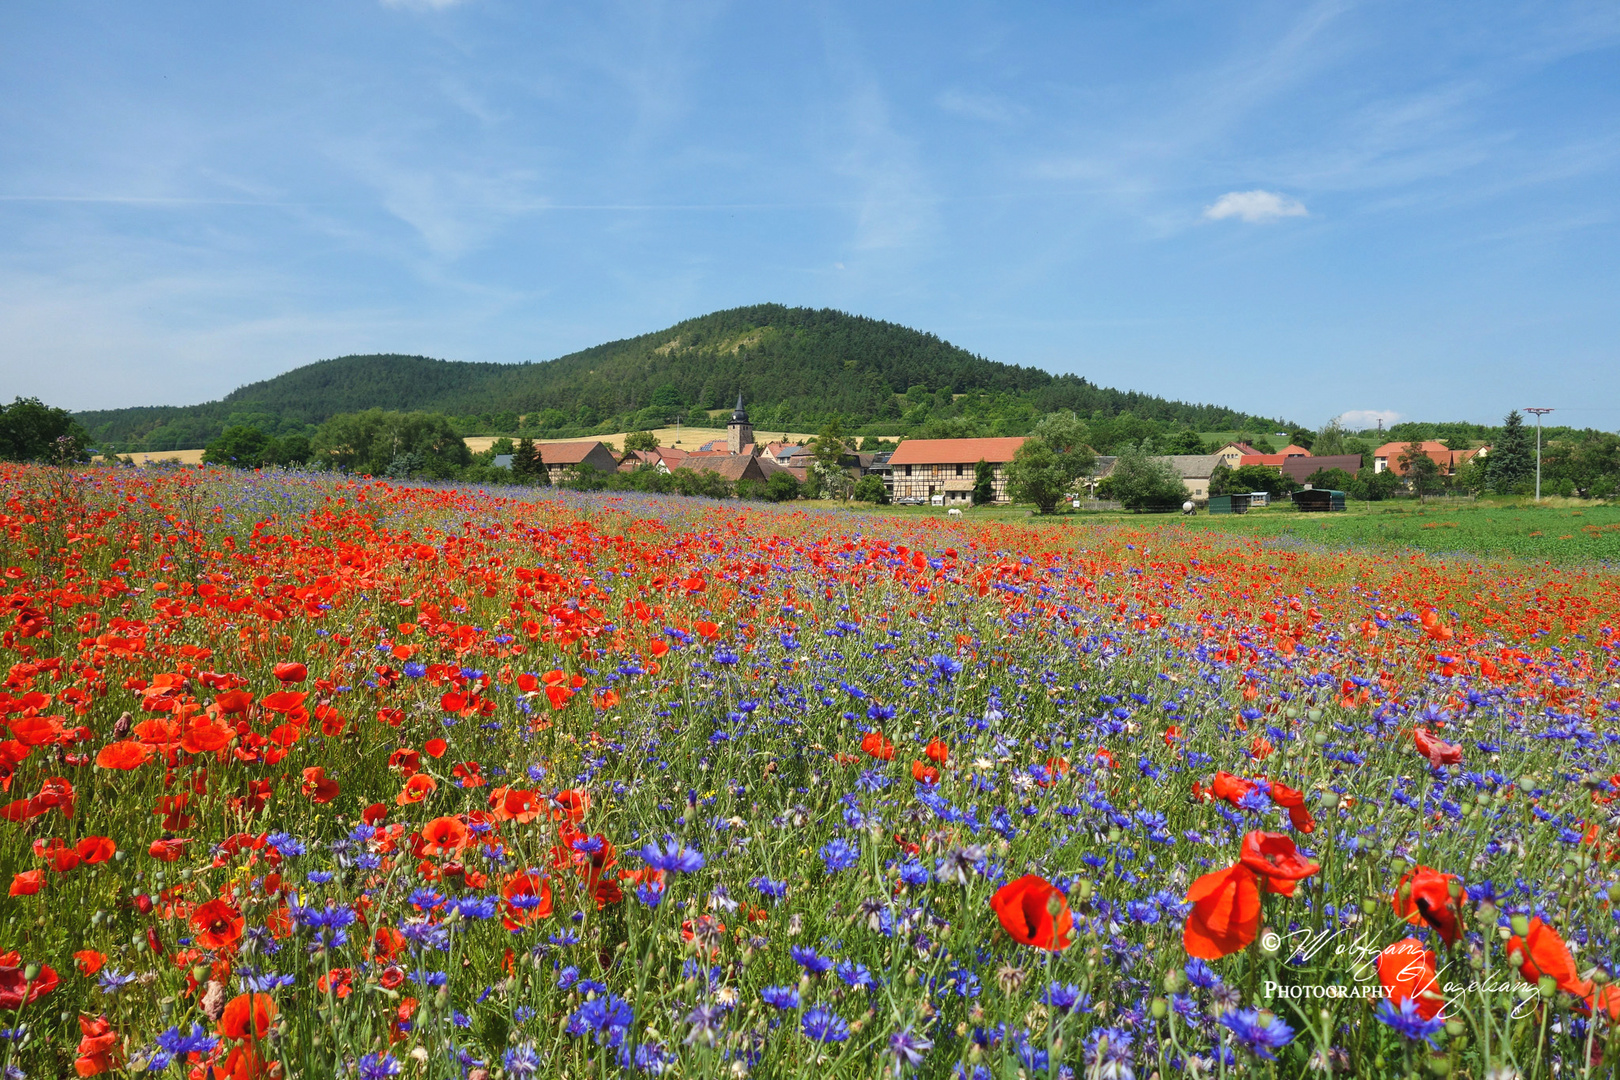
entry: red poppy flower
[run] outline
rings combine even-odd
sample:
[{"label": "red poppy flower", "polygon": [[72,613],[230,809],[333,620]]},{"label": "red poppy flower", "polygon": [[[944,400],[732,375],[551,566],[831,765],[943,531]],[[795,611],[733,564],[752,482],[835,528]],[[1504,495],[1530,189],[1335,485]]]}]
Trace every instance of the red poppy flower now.
[{"label": "red poppy flower", "polygon": [[420,773],[410,777],[396,798],[396,803],[402,806],[421,802],[437,789],[437,783],[429,776]]},{"label": "red poppy flower", "polygon": [[105,1016],[94,1018],[81,1015],[79,1021],[81,1032],[81,1040],[77,1048],[77,1057],[75,1061],[75,1072],[78,1077],[85,1077],[99,1075],[116,1067],[120,1057],[117,1048],[119,1037]]},{"label": "red poppy flower", "polygon": [[106,745],[98,752],[95,762],[98,767],[117,770],[132,770],[145,763],[152,755],[151,749],[143,743],[135,741],[122,741]]},{"label": "red poppy flower", "polygon": [[1226,772],[1220,771],[1215,774],[1208,790],[1216,798],[1224,800],[1236,806],[1256,786],[1253,782]]},{"label": "red poppy flower", "polygon": [[75,868],[81,862],[81,857],[75,848],[69,847],[59,838],[52,838],[48,840],[41,838],[34,841],[32,847],[36,857],[46,861],[50,868],[58,873],[65,873]]},{"label": "red poppy flower", "polygon": [[1305,803],[1305,798],[1303,793],[1284,784],[1274,781],[1270,783],[1270,797],[1275,804],[1288,810],[1290,822],[1295,829],[1304,834],[1309,834],[1315,830],[1315,820]]},{"label": "red poppy flower", "polygon": [[917,782],[929,785],[936,785],[939,780],[939,769],[926,765],[919,761],[914,760],[911,767],[911,774]]},{"label": "red poppy flower", "polygon": [[340,786],[338,782],[325,776],[324,767],[313,766],[303,769],[301,791],[315,803],[324,804],[332,802],[340,793]]},{"label": "red poppy flower", "polygon": [[1256,874],[1241,862],[1227,868],[1204,875],[1192,883],[1186,900],[1194,905],[1185,925],[1183,937],[1184,948],[1190,956],[1211,961],[1245,949],[1258,935],[1261,910],[1259,887]]},{"label": "red poppy flower", "polygon": [[25,896],[37,894],[45,883],[43,869],[15,873],[9,889],[9,896]]},{"label": "red poppy flower", "polygon": [[170,862],[178,860],[182,854],[185,845],[191,842],[189,838],[158,839],[152,843],[148,849],[149,855],[161,861]]},{"label": "red poppy flower", "polygon": [[1050,951],[1061,951],[1072,945],[1073,916],[1065,896],[1047,881],[1037,875],[1027,875],[1005,885],[995,893],[991,900],[991,906],[1002,926],[1011,937],[1019,943]]},{"label": "red poppy flower", "polygon": [[304,682],[307,677],[307,668],[305,664],[296,662],[276,663],[273,669],[273,675],[280,682],[284,684]]},{"label": "red poppy flower", "polygon": [[441,738],[434,738],[428,740],[424,745],[423,750],[428,756],[437,759],[441,758],[447,750],[448,746],[447,742]]},{"label": "red poppy flower", "polygon": [[1506,951],[1510,958],[1516,953],[1520,955],[1520,971],[1527,982],[1535,983],[1544,975],[1554,979],[1559,989],[1583,998],[1591,993],[1591,985],[1578,977],[1574,959],[1567,946],[1556,932],[1539,919],[1531,917],[1525,937],[1511,936],[1506,943]]},{"label": "red poppy flower", "polygon": [[510,931],[516,931],[532,923],[550,916],[553,910],[552,892],[549,880],[534,870],[524,870],[507,877],[501,887],[503,924]]},{"label": "red poppy flower", "polygon": [[87,977],[96,975],[106,963],[106,956],[97,950],[80,950],[75,952],[73,956],[82,975]]},{"label": "red poppy flower", "polygon": [[1293,896],[1296,882],[1319,872],[1321,866],[1305,859],[1298,851],[1291,837],[1285,834],[1264,832],[1258,830],[1249,832],[1244,838],[1239,857],[1243,864],[1264,880],[1268,891],[1285,896]]},{"label": "red poppy flower", "polygon": [[1435,954],[1414,938],[1407,938],[1389,946],[1380,953],[1377,963],[1377,971],[1387,997],[1397,1005],[1409,998],[1417,1002],[1418,1013],[1426,1020],[1435,1017],[1445,1005],[1439,994]]},{"label": "red poppy flower", "polygon": [[217,1030],[218,1034],[227,1039],[260,1039],[269,1031],[278,1014],[277,1005],[268,993],[243,993],[227,1004],[220,1018]]},{"label": "red poppy flower", "polygon": [[1455,945],[1460,938],[1458,901],[1452,894],[1452,883],[1460,880],[1454,875],[1441,873],[1425,866],[1418,865],[1401,876],[1392,902],[1395,913],[1413,925],[1426,924],[1436,930],[1447,945]]},{"label": "red poppy flower", "polygon": [[422,838],[426,842],[422,854],[431,855],[459,851],[470,845],[472,841],[471,833],[465,824],[455,817],[441,816],[427,823],[422,830]]},{"label": "red poppy flower", "polygon": [[895,753],[893,744],[880,733],[876,732],[869,732],[864,735],[861,742],[861,749],[869,755],[877,759],[886,761],[893,760]]},{"label": "red poppy flower", "polygon": [[94,865],[108,861],[118,851],[115,842],[106,836],[89,836],[80,840],[75,846],[75,850],[86,864]]},{"label": "red poppy flower", "polygon": [[33,980],[27,980],[25,966],[21,964],[19,954],[14,951],[0,955],[0,1010],[14,1011],[34,1002],[54,991],[60,981],[57,975],[49,966],[39,964],[39,972]]},{"label": "red poppy flower", "polygon": [[925,757],[942,767],[947,764],[949,755],[949,748],[942,740],[935,738],[928,743],[925,750]]},{"label": "red poppy flower", "polygon": [[339,999],[347,998],[352,992],[352,968],[334,968],[321,976],[317,981],[317,989],[322,993],[332,993]]},{"label": "red poppy flower", "polygon": [[1445,742],[1435,737],[1424,728],[1416,727],[1413,733],[1414,741],[1419,752],[1427,758],[1432,766],[1460,764],[1463,759],[1463,751],[1460,745]]},{"label": "red poppy flower", "polygon": [[233,947],[242,935],[245,920],[241,912],[225,900],[216,898],[198,906],[191,914],[189,922],[195,932],[194,941],[203,948],[214,949],[227,949]]}]

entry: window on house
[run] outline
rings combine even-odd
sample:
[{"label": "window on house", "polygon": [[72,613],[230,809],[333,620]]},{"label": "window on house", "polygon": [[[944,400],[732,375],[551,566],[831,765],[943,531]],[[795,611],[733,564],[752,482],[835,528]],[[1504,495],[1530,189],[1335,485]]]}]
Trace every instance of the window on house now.
[{"label": "window on house", "polygon": [[964,465],[960,463],[955,465],[956,475],[959,477],[964,475]]},{"label": "window on house", "polygon": [[905,470],[905,475],[909,477],[912,475],[912,466],[908,464],[904,466]]}]

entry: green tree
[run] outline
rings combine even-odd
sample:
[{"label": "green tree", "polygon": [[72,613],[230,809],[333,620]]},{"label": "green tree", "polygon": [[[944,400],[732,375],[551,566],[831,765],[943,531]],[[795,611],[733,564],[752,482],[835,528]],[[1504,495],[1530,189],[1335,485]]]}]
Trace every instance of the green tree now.
[{"label": "green tree", "polygon": [[852,490],[852,498],[857,501],[882,505],[889,504],[889,495],[881,477],[875,474],[868,474],[856,482]]},{"label": "green tree", "polygon": [[1487,470],[1491,488],[1500,494],[1512,494],[1524,483],[1533,480],[1535,465],[1532,439],[1520,413],[1513,409],[1505,419],[1502,431],[1489,451]]},{"label": "green tree", "polygon": [[980,459],[975,465],[972,499],[974,505],[987,505],[994,502],[994,469],[985,459]]},{"label": "green tree", "polygon": [[375,409],[364,412],[334,416],[321,426],[311,444],[313,458],[334,469],[377,476],[400,474],[399,469],[411,470],[404,475],[434,479],[453,478],[457,470],[471,464],[472,454],[445,417],[439,414],[387,412]]},{"label": "green tree", "polygon": [[1321,489],[1343,491],[1348,493],[1355,482],[1355,477],[1344,470],[1337,468],[1319,469],[1306,477],[1305,484],[1315,489]]},{"label": "green tree", "polygon": [[1373,466],[1367,466],[1358,471],[1351,487],[1346,489],[1348,494],[1357,499],[1364,501],[1380,501],[1390,498],[1401,485],[1401,478],[1390,470],[1378,471]]},{"label": "green tree", "polygon": [[1346,434],[1338,417],[1328,421],[1317,434],[1313,443],[1308,445],[1314,456],[1333,456],[1351,453],[1345,446]]},{"label": "green tree", "polygon": [[1437,492],[1442,485],[1442,478],[1439,466],[1423,449],[1420,442],[1414,441],[1407,444],[1398,460],[1402,468],[1406,481],[1413,492],[1423,503],[1427,495]]},{"label": "green tree", "polygon": [[1169,433],[1158,440],[1158,445],[1162,452],[1169,455],[1199,455],[1205,452],[1203,441],[1192,429],[1183,429]]},{"label": "green tree", "polygon": [[519,441],[513,453],[511,468],[514,478],[521,483],[534,483],[541,473],[540,456],[532,439],[524,435]]},{"label": "green tree", "polygon": [[224,433],[207,445],[202,460],[208,464],[245,469],[258,469],[271,462],[275,453],[275,440],[255,427],[235,426],[226,429]]},{"label": "green tree", "polygon": [[1300,428],[1295,428],[1290,433],[1289,437],[1292,444],[1300,446],[1308,450],[1312,450],[1316,435],[1308,429]]},{"label": "green tree", "polygon": [[641,430],[627,433],[624,438],[624,450],[627,454],[632,451],[651,451],[657,449],[658,443],[656,438],[651,431]]},{"label": "green tree", "polygon": [[1225,495],[1235,492],[1236,488],[1232,486],[1232,479],[1233,470],[1222,461],[1213,467],[1210,479],[1208,491],[1211,496]]},{"label": "green tree", "polygon": [[779,472],[772,473],[765,485],[764,497],[773,502],[784,502],[798,499],[801,494],[801,484],[793,474],[784,470]]},{"label": "green tree", "polygon": [[849,498],[854,485],[841,464],[847,449],[840,420],[835,417],[825,425],[809,447],[812,453],[811,472],[816,481],[816,495],[825,498]]},{"label": "green tree", "polygon": [[1248,465],[1229,471],[1224,483],[1225,493],[1242,493],[1264,491],[1274,496],[1285,494],[1299,489],[1300,485],[1274,467],[1262,465]]},{"label": "green tree", "polygon": [[1163,509],[1179,506],[1189,497],[1189,492],[1173,465],[1162,457],[1150,457],[1138,447],[1127,446],[1122,448],[1106,481],[1106,494],[1130,510]]},{"label": "green tree", "polygon": [[38,398],[18,398],[9,406],[0,405],[0,460],[51,462],[63,464],[88,460],[88,437],[83,428],[66,410],[44,405]]}]

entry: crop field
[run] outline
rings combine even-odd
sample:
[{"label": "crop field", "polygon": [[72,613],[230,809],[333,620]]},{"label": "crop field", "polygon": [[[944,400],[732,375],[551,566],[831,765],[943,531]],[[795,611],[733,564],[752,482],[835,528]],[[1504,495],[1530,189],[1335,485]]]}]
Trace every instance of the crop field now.
[{"label": "crop field", "polygon": [[1460,504],[1420,506],[1404,499],[1400,504],[1357,504],[1352,511],[1329,514],[1302,514],[1287,506],[1252,511],[1248,514],[1196,518],[1196,527],[1228,531],[1238,535],[1295,538],[1316,543],[1411,548],[1441,556],[1456,553],[1485,557],[1505,557],[1554,562],[1599,561],[1620,565],[1620,506],[1598,503],[1538,507]]},{"label": "crop field", "polygon": [[1452,1075],[1493,1080],[1612,1076],[1620,1059],[1620,861],[1620,596],[1612,571],[1589,562],[1453,559],[1343,545],[1279,545],[1264,516],[1226,526],[1072,518],[1055,525],[528,489],[477,491],[272,473],[0,467],[0,641],[6,680],[0,691],[0,1068],[7,1077],[458,1078],[601,1077],[1114,1078]]}]

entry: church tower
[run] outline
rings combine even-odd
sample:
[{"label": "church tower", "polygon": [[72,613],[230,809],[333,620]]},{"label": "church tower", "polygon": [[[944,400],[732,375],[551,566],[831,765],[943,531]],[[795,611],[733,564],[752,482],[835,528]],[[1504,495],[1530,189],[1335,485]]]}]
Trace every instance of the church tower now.
[{"label": "church tower", "polygon": [[755,442],[754,432],[743,405],[742,395],[739,393],[737,404],[728,422],[728,451],[734,455],[744,453],[745,449],[753,446]]}]

